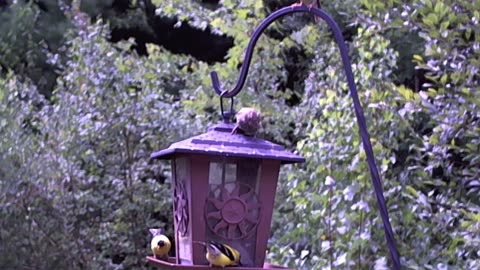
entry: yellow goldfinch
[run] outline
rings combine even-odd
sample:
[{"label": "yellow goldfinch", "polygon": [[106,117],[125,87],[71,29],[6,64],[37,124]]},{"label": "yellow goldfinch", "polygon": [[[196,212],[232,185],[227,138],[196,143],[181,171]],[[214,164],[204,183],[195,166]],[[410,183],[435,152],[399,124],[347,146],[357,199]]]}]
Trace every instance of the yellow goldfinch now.
[{"label": "yellow goldfinch", "polygon": [[[293,7],[298,6],[304,5],[309,7],[309,9],[313,8],[311,7],[320,8],[320,1],[318,0],[300,0],[300,2],[292,4],[291,6]],[[317,23],[321,21],[321,18],[315,16],[315,22]]]},{"label": "yellow goldfinch", "polygon": [[151,249],[154,257],[160,259],[167,260],[168,258],[168,253],[171,247],[171,243],[169,239],[164,235],[162,233],[162,229],[150,229],[150,233],[151,233],[153,237],[151,241]]},{"label": "yellow goldfinch", "polygon": [[241,266],[240,258],[241,258],[240,252],[228,245],[219,243],[218,242],[210,241],[209,243],[194,241],[194,242],[202,245],[206,247],[206,258],[209,262],[211,266],[223,267],[230,266]]}]

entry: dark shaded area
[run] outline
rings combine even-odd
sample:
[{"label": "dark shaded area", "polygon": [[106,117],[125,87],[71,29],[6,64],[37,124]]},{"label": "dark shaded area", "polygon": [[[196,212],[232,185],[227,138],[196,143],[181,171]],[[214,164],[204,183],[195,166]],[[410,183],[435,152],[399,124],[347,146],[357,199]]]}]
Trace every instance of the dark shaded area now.
[{"label": "dark shaded area", "polygon": [[199,1],[201,5],[208,9],[213,10],[217,9],[219,6],[219,0],[201,0]]},{"label": "dark shaded area", "polygon": [[152,28],[154,29],[157,36],[156,43],[164,47],[173,53],[189,54],[199,60],[205,61],[209,63],[218,62],[224,62],[228,51],[233,45],[233,38],[229,37],[212,34],[209,27],[204,31],[194,28],[187,24],[183,24],[178,28],[173,27],[177,21],[169,18],[161,17],[156,16],[152,22]]},{"label": "dark shaded area", "polygon": [[219,4],[219,0],[202,0],[199,2],[212,5],[217,5]]},{"label": "dark shaded area", "polygon": [[122,13],[127,11],[127,9],[133,8],[133,7],[130,0],[114,0],[111,7],[112,7],[112,9],[118,12]]},{"label": "dark shaded area", "polygon": [[4,8],[9,4],[7,0],[0,0],[0,8]]},{"label": "dark shaded area", "polygon": [[[34,0],[33,2],[37,5],[40,10],[44,12],[48,12],[49,10],[46,3],[43,2],[45,1]],[[27,0],[25,2],[27,3],[31,1]]]},{"label": "dark shaded area", "polygon": [[285,68],[287,71],[288,75],[287,79],[285,83],[280,85],[281,88],[286,89],[291,89],[293,92],[290,98],[286,102],[287,105],[292,107],[298,105],[301,101],[301,96],[303,95],[303,91],[300,93],[293,90],[303,90],[305,85],[305,79],[307,78],[309,65],[312,57],[308,57],[304,51],[297,47],[293,47],[284,53],[286,58],[285,64]]},{"label": "dark shaded area", "polygon": [[[143,0],[142,3],[148,25],[151,29],[129,28],[113,28],[111,34],[111,41],[116,42],[120,40],[131,38],[135,38],[136,44],[135,49],[139,54],[144,55],[147,53],[146,48],[146,43],[153,43],[162,46],[173,53],[190,55],[197,59],[208,63],[223,62],[228,51],[233,45],[233,38],[212,33],[209,27],[204,30],[194,28],[186,23],[182,23],[181,27],[174,27],[178,19],[155,15],[155,7],[150,0]],[[132,8],[130,0],[117,0],[112,3],[112,8],[119,13],[119,16]]]},{"label": "dark shaded area", "polygon": [[126,257],[126,253],[117,253],[119,254],[114,254],[112,257],[112,264],[116,264],[116,265],[120,264],[124,261]]},{"label": "dark shaded area", "polygon": [[425,72],[422,70],[415,69],[415,64],[412,63],[413,55],[416,54],[421,54],[421,51],[424,45],[424,40],[420,37],[418,32],[393,31],[393,30],[386,33],[387,36],[393,49],[399,53],[397,68],[394,72],[395,76],[394,81],[395,85],[404,85],[417,92],[421,90],[422,85],[426,82]]},{"label": "dark shaded area", "polygon": [[127,40],[132,37],[135,38],[135,46],[131,49],[133,49],[140,55],[147,55],[147,51],[146,44],[149,43],[153,43],[157,44],[156,38],[149,33],[139,28],[115,28],[111,29],[111,33],[109,41],[113,42],[117,42],[123,40]]}]

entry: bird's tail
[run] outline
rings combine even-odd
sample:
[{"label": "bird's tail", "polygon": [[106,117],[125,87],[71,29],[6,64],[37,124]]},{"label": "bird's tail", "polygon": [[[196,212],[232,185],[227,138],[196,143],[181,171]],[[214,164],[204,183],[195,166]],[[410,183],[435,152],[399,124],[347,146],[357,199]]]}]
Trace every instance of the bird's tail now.
[{"label": "bird's tail", "polygon": [[160,235],[164,232],[163,231],[160,227],[159,229],[154,228],[150,228],[149,231],[152,235],[153,236]]}]

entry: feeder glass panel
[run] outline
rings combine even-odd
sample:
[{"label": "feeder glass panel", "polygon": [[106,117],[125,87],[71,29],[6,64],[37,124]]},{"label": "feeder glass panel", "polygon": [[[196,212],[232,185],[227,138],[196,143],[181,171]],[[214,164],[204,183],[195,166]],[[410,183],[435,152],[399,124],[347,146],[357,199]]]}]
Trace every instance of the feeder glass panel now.
[{"label": "feeder glass panel", "polygon": [[260,219],[261,205],[259,199],[260,165],[258,161],[254,159],[230,159],[232,160],[216,161],[210,162],[209,170],[209,193],[205,207],[208,239],[228,244],[239,250],[242,255],[242,264],[246,266],[250,266],[254,265],[256,229]]}]

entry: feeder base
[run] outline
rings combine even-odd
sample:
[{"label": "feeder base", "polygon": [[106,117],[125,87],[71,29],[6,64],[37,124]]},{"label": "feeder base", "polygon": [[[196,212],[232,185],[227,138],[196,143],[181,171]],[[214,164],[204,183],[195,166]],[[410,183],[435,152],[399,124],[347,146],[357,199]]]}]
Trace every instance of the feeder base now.
[{"label": "feeder base", "polygon": [[244,270],[257,270],[272,269],[295,270],[279,266],[271,265],[267,263],[264,264],[263,268],[238,266],[221,268],[222,267],[212,267],[205,265],[184,265],[176,264],[176,257],[171,257],[166,261],[160,260],[155,258],[151,256],[146,256],[147,260],[151,263],[155,265],[159,268],[163,270],[187,270],[210,269],[221,269]]}]

